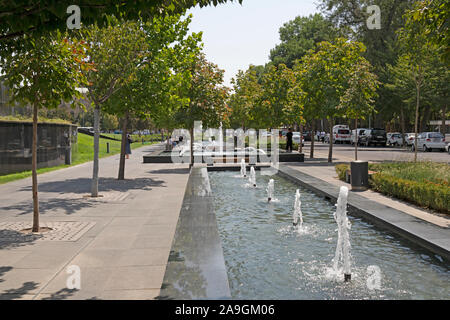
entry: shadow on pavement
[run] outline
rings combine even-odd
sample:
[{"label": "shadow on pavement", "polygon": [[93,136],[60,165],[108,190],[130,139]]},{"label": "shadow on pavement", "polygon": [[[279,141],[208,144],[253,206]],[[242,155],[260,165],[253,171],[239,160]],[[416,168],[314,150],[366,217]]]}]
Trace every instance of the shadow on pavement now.
[{"label": "shadow on pavement", "polygon": [[[131,190],[151,190],[151,187],[163,187],[165,181],[159,180],[155,180],[151,178],[142,178],[119,180],[113,178],[99,178],[99,192],[115,191],[124,192]],[[63,194],[66,193],[90,193],[92,178],[78,178],[76,179],[70,179],[59,181],[47,182],[39,183],[38,188],[39,192],[51,192]],[[19,191],[31,191],[31,186],[26,186]]]},{"label": "shadow on pavement", "polygon": [[[43,236],[35,234],[24,234],[20,232],[14,230],[6,229],[0,229],[0,250],[6,249],[10,249],[24,246],[29,245],[34,245],[36,240],[37,240]],[[2,269],[3,268],[9,268],[7,267],[0,267],[0,277],[1,277],[4,272],[10,270]],[[31,221],[30,224],[31,227]]]}]

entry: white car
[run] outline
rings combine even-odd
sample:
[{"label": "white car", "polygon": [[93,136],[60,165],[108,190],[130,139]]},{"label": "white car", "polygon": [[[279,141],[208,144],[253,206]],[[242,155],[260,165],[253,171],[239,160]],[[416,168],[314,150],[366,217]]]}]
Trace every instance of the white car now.
[{"label": "white car", "polygon": [[[357,131],[358,140],[357,141],[359,146],[360,138],[363,134],[364,134],[365,130],[370,130],[366,128],[358,128]],[[354,128],[351,132],[351,144],[354,145],[356,140],[355,130]]]},{"label": "white car", "polygon": [[406,146],[412,146],[414,145],[415,137],[415,133],[406,133],[405,136],[405,140]]},{"label": "white car", "polygon": [[[434,149],[438,149],[442,151],[446,151],[446,145],[445,138],[441,133],[437,132],[424,132],[419,135],[417,139],[417,144],[418,150],[421,150],[425,152],[431,151]],[[411,147],[414,148],[414,145]]]},{"label": "white car", "polygon": [[[292,139],[294,143],[300,144],[300,139],[301,137],[300,132],[293,132],[293,136]],[[304,146],[304,137],[302,137],[302,146]]]},{"label": "white car", "polygon": [[346,125],[337,125],[333,127],[333,134],[334,140],[333,138],[334,143],[348,143],[350,144],[352,139],[351,137],[351,133],[349,127]]},{"label": "white car", "polygon": [[401,133],[397,133],[398,132],[394,133],[388,133],[387,136],[387,144],[393,146],[402,146],[403,144],[403,139]]}]

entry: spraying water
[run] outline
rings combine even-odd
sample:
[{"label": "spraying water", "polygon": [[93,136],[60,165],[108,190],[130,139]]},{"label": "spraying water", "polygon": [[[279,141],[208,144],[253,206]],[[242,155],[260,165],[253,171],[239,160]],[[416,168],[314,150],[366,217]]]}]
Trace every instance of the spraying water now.
[{"label": "spraying water", "polygon": [[250,176],[249,181],[255,188],[256,186],[256,175],[254,167],[252,166],[250,169]]},{"label": "spraying water", "polygon": [[343,269],[344,275],[344,281],[347,282],[351,280],[350,259],[350,245],[349,232],[351,225],[348,219],[347,214],[347,208],[348,188],[343,185],[340,189],[339,198],[338,198],[336,211],[334,214],[334,218],[338,226],[338,238],[335,256],[333,260],[333,269],[337,272],[341,263]]},{"label": "spraying water", "polygon": [[244,159],[241,159],[241,172],[240,170],[241,177],[245,178],[246,176],[246,164]]},{"label": "spraying water", "polygon": [[298,189],[297,188],[296,193],[294,206],[293,221],[293,225],[296,226],[300,223],[300,228],[302,227],[303,221],[302,213],[301,209],[300,190]]},{"label": "spraying water", "polygon": [[268,198],[268,202],[269,202],[273,199],[274,189],[274,181],[275,180],[271,179],[270,180],[267,187],[266,191],[267,191]]}]

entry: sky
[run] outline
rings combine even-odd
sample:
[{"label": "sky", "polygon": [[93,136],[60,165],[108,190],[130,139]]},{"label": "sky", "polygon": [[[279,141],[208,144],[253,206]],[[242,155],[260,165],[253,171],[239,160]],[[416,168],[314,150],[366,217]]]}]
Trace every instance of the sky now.
[{"label": "sky", "polygon": [[236,2],[225,3],[216,7],[210,6],[202,8],[196,7],[188,11],[193,17],[190,27],[191,32],[203,31],[204,51],[208,60],[216,64],[225,71],[224,84],[231,87],[230,81],[240,69],[245,71],[250,64],[261,65],[269,61],[270,50],[280,43],[278,30],[282,25],[298,16],[307,16],[320,11],[316,7],[320,0],[243,0],[242,6]]}]

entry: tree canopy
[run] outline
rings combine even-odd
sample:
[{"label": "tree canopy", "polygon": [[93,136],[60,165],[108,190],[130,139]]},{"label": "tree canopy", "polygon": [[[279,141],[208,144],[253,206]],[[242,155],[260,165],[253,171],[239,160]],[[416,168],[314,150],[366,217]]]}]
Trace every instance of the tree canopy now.
[{"label": "tree canopy", "polygon": [[72,5],[78,5],[81,10],[81,22],[86,26],[96,22],[99,26],[107,25],[107,16],[114,15],[121,15],[123,19],[130,20],[142,19],[145,21],[156,16],[177,14],[182,13],[186,10],[197,5],[201,7],[235,1],[242,4],[242,0],[131,0],[60,0],[56,1],[52,0],[0,0],[0,40],[22,35],[26,33],[35,32],[39,33],[59,29],[61,30],[66,29],[67,8]]}]

